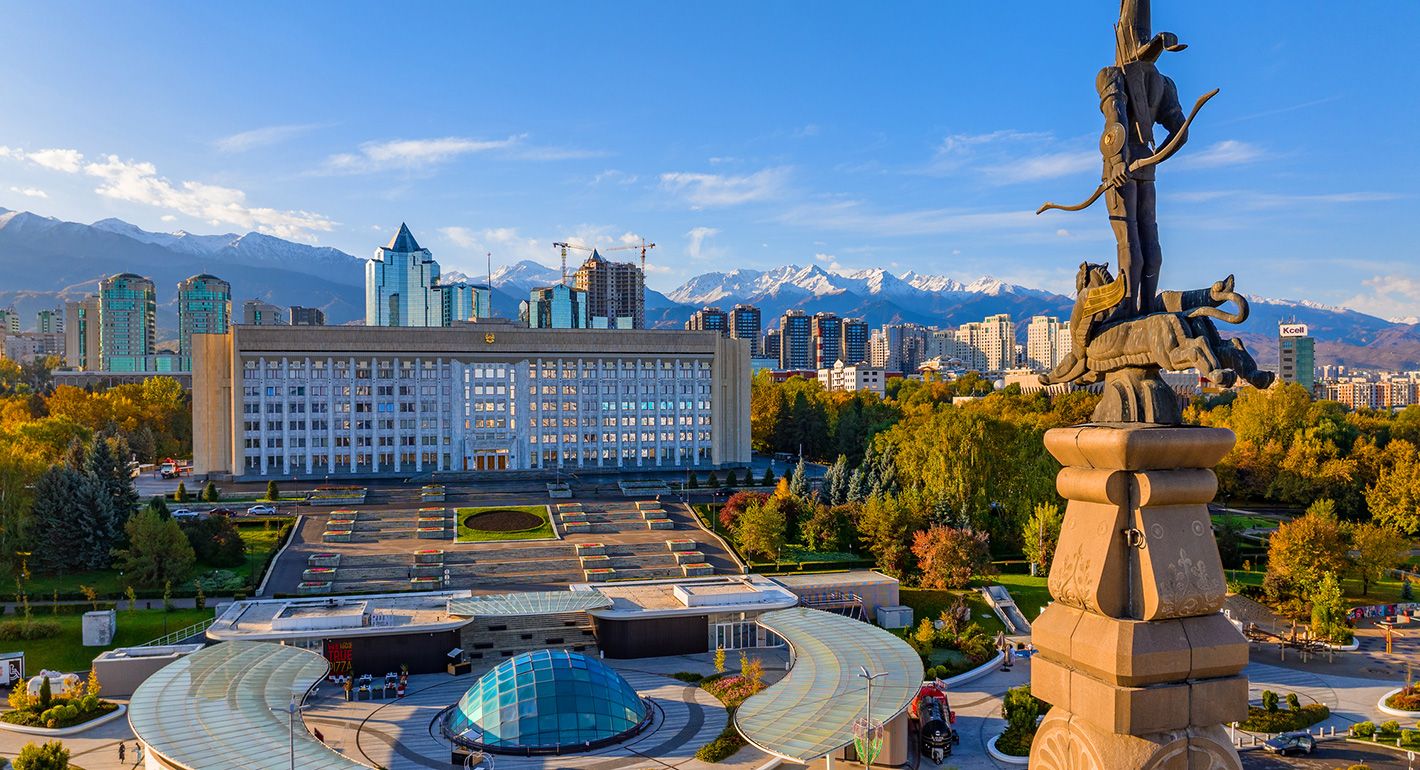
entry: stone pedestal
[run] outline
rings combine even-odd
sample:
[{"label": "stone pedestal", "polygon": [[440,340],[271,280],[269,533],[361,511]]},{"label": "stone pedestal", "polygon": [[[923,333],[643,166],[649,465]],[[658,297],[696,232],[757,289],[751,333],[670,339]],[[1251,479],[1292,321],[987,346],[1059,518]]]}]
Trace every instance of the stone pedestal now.
[{"label": "stone pedestal", "polygon": [[1219,612],[1227,589],[1207,508],[1218,486],[1212,468],[1234,445],[1233,433],[1222,429],[1120,423],[1087,425],[1048,431],[1045,447],[1065,466],[1056,480],[1059,493],[1069,500],[1048,584],[1054,601],[1033,624],[1033,641],[1039,652],[1032,662],[1032,692],[1052,705],[1034,740],[1029,765],[1040,770],[1076,770],[1154,768],[1173,770],[1236,770],[1241,765],[1222,725],[1247,718],[1247,681],[1241,674],[1249,655],[1245,639]]}]

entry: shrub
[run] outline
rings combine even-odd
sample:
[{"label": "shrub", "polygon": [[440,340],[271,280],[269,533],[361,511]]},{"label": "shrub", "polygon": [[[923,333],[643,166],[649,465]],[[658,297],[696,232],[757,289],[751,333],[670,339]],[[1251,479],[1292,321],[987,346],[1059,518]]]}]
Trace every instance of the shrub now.
[{"label": "shrub", "polygon": [[180,481],[174,494],[174,500],[179,503],[184,503],[188,501],[188,494],[184,482]]},{"label": "shrub", "polygon": [[1364,738],[1370,738],[1376,733],[1376,727],[1374,723],[1370,721],[1362,721],[1351,726],[1350,733],[1354,736]]},{"label": "shrub", "polygon": [[13,763],[15,770],[63,770],[69,767],[70,751],[59,741],[49,741],[40,746],[30,742],[23,747]]},{"label": "shrub", "polygon": [[1411,711],[1420,711],[1420,688],[1415,684],[1410,684],[1388,698],[1385,703],[1388,707],[1400,710]]},{"label": "shrub", "polygon": [[1401,742],[1405,745],[1414,745],[1420,742],[1420,729],[1402,729]]},{"label": "shrub", "polygon": [[220,496],[219,492],[214,483],[208,480],[203,488],[200,496],[202,501],[211,502],[217,502]]},{"label": "shrub", "polygon": [[1379,731],[1381,735],[1395,735],[1400,733],[1400,724],[1395,720],[1388,720],[1380,724]]},{"label": "shrub", "polygon": [[732,488],[738,486],[739,482],[737,474],[735,470],[731,469],[726,479],[725,483],[726,487]]},{"label": "shrub", "polygon": [[1007,690],[1003,706],[1003,715],[1007,724],[1006,729],[998,739],[996,745],[998,750],[1007,755],[1024,757],[1029,756],[1031,746],[1037,727],[1036,723],[1041,709],[1040,701],[1031,694],[1029,684]]},{"label": "shrub", "polygon": [[776,478],[771,468],[766,468],[760,482],[761,486],[773,486],[776,482]]},{"label": "shrub", "polygon": [[1269,711],[1264,708],[1250,707],[1248,719],[1241,723],[1240,727],[1251,732],[1268,733],[1277,733],[1303,729],[1322,721],[1330,716],[1329,708],[1324,705],[1314,703],[1302,706],[1297,710],[1278,710]]},{"label": "shrub", "polygon": [[1298,695],[1294,693],[1289,693],[1286,697],[1286,702],[1290,711],[1296,712],[1301,710],[1301,706]]},{"label": "shrub", "polygon": [[732,719],[731,723],[726,725],[722,733],[713,740],[700,748],[695,754],[695,758],[701,761],[709,763],[717,763],[729,758],[739,751],[745,744],[743,739],[733,725]]},{"label": "shrub", "polygon": [[686,485],[686,489],[698,489],[699,487],[698,475],[694,473],[690,473]]},{"label": "shrub", "polygon": [[1269,712],[1274,712],[1278,710],[1279,702],[1279,698],[1276,692],[1269,690],[1264,690],[1261,695],[1262,708]]},{"label": "shrub", "polygon": [[42,678],[38,696],[38,707],[43,710],[49,709],[52,701],[52,687],[48,676]]},{"label": "shrub", "polygon": [[694,684],[701,682],[705,677],[700,674],[692,672],[676,672],[671,675],[671,677],[683,682]]},{"label": "shrub", "polygon": [[52,638],[59,635],[63,630],[57,621],[27,620],[16,620],[12,621],[0,622],[0,641],[23,641]]},{"label": "shrub", "polygon": [[707,486],[713,489],[718,489],[721,485],[717,473],[712,470],[707,479]]}]

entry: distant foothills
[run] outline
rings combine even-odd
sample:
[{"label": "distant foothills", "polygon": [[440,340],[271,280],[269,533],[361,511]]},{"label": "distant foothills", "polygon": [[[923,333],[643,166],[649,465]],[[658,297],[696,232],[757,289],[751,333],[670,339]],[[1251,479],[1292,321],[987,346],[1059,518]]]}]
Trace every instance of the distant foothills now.
[{"label": "distant foothills", "polygon": [[[149,232],[116,218],[84,225],[0,207],[0,308],[14,307],[22,319],[92,294],[100,277],[127,271],[151,278],[157,286],[159,338],[176,335],[176,284],[197,273],[213,273],[231,283],[233,301],[260,299],[281,307],[295,305],[322,308],[329,324],[360,322],[364,315],[364,258],[332,248],[301,244],[258,233],[214,235]],[[645,298],[646,325],[655,328],[681,328],[696,310],[712,305],[727,310],[740,303],[758,306],[766,329],[774,327],[785,310],[796,309],[864,319],[870,327],[903,322],[948,328],[1003,312],[1015,319],[1022,334],[1031,315],[1069,316],[1072,298],[985,277],[965,283],[948,277],[913,273],[895,274],[879,269],[844,272],[790,265],[764,271],[744,269],[698,275],[667,294],[648,289]],[[1363,369],[1403,370],[1420,368],[1420,324],[1398,323],[1351,310],[1311,303],[1253,297],[1253,315],[1240,334],[1263,364],[1275,363],[1277,325],[1287,320],[1307,324],[1317,343],[1317,364],[1340,364]],[[527,260],[497,268],[492,274],[492,313],[516,318],[518,304],[531,289],[557,283],[559,271]],[[371,251],[382,243],[374,236]]]}]

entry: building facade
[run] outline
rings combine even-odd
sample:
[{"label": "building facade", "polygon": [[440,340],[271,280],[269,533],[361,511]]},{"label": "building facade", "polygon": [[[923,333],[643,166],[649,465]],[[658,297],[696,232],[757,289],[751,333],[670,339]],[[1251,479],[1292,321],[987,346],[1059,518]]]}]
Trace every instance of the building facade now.
[{"label": "building facade", "polygon": [[99,326],[99,300],[97,294],[81,300],[66,302],[65,309],[65,360],[67,368],[80,371],[96,371],[102,369]]},{"label": "building facade", "polygon": [[700,331],[717,331],[723,336],[730,336],[728,317],[726,312],[717,307],[708,306],[694,312],[685,324],[685,329]]},{"label": "building facade", "polygon": [[1315,390],[1315,339],[1309,336],[1309,329],[1305,324],[1285,323],[1279,326],[1279,362],[1278,377],[1284,382],[1300,384],[1310,393]]},{"label": "building facade", "polygon": [[36,312],[36,331],[45,334],[63,334],[65,330],[65,314],[63,309],[43,309]]},{"label": "building facade", "polygon": [[323,326],[326,322],[325,315],[322,309],[313,307],[291,306],[289,310],[289,323],[293,326]]},{"label": "building facade", "polygon": [[442,313],[441,326],[451,326],[455,323],[473,321],[491,317],[491,288],[484,284],[474,284],[462,281],[439,285]]},{"label": "building facade", "polygon": [[818,369],[817,378],[826,390],[847,392],[870,391],[882,396],[886,395],[886,385],[890,377],[901,377],[901,373],[865,364],[846,364],[841,359],[832,366]]},{"label": "building facade", "polygon": [[149,370],[147,358],[155,353],[156,321],[156,294],[152,280],[130,273],[122,273],[107,278],[99,283],[99,337],[101,368],[108,371],[136,372]]},{"label": "building facade", "polygon": [[645,329],[644,294],[644,274],[636,264],[607,261],[596,250],[576,271],[573,278],[573,287],[586,293],[589,322],[592,328],[623,329]]},{"label": "building facade", "polygon": [[817,312],[811,319],[811,331],[813,350],[813,368],[817,369],[828,368],[841,359],[842,327],[841,320],[836,314],[827,312]]},{"label": "building facade", "polygon": [[848,364],[868,364],[869,329],[865,321],[857,318],[844,318],[841,323],[840,359]]},{"label": "building facade", "polygon": [[956,330],[956,356],[970,369],[986,374],[999,374],[1016,367],[1016,356],[1015,325],[1007,314],[998,314],[986,317],[983,321],[964,324]]},{"label": "building facade", "polygon": [[589,329],[587,298],[586,292],[575,289],[565,284],[557,284],[553,286],[530,290],[529,300],[520,303],[520,319],[529,329]]},{"label": "building facade", "polygon": [[731,310],[728,315],[729,336],[736,339],[747,340],[751,347],[751,358],[768,357],[762,346],[762,319],[760,310],[756,306],[745,304],[736,304]]},{"label": "building facade", "polygon": [[366,309],[365,326],[434,327],[443,326],[443,303],[439,288],[440,268],[429,250],[421,248],[404,223],[386,247],[376,249],[374,257],[365,264]]},{"label": "building facade", "polygon": [[11,307],[9,308],[0,309],[0,333],[11,334],[16,334],[20,333],[22,328],[19,315],[15,308]]},{"label": "building facade", "polygon": [[794,309],[786,312],[780,319],[779,338],[779,361],[781,370],[807,370],[816,369],[813,342],[811,318],[801,310]]},{"label": "building facade", "polygon": [[744,464],[750,460],[748,344],[709,333],[683,331],[549,331],[508,326],[489,331],[470,325],[417,331],[361,327],[233,327],[227,334],[194,336],[193,409],[195,472],[251,478],[400,474],[437,471],[671,467]]},{"label": "building facade", "polygon": [[1067,324],[1052,316],[1033,316],[1027,326],[1027,339],[1024,366],[1038,372],[1047,372],[1055,369],[1073,348],[1073,343]]},{"label": "building facade", "polygon": [[198,274],[178,283],[179,352],[182,370],[189,370],[191,358],[191,335],[196,334],[224,334],[231,322],[231,289],[229,283],[209,274]]},{"label": "building facade", "polygon": [[273,304],[257,299],[251,299],[243,303],[242,323],[246,325],[267,326],[276,326],[287,325],[287,315],[281,308]]}]

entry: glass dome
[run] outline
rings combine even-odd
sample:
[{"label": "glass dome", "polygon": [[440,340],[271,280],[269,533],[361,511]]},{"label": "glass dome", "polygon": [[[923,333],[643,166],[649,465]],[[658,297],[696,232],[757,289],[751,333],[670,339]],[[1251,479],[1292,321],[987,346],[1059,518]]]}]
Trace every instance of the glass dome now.
[{"label": "glass dome", "polygon": [[647,705],[621,676],[600,661],[572,651],[544,649],[512,656],[482,676],[444,717],[443,731],[450,739],[465,746],[494,752],[528,754],[586,750],[608,744],[640,731],[649,721],[650,711]]}]

